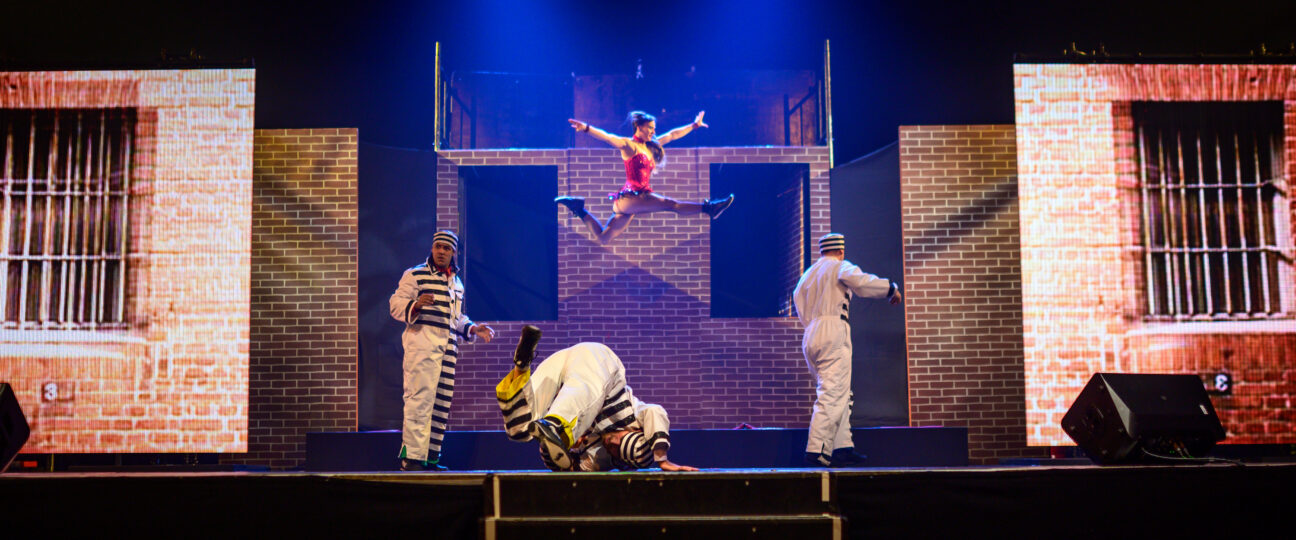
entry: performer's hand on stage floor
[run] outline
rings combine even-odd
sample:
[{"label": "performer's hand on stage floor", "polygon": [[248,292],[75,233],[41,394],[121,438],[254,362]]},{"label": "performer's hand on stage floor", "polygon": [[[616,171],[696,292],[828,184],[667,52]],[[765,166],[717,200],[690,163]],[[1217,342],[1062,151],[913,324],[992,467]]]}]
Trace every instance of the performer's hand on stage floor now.
[{"label": "performer's hand on stage floor", "polygon": [[675,471],[696,471],[698,467],[694,467],[686,465],[673,464],[670,460],[660,462],[661,470],[665,470],[668,473],[675,473]]}]

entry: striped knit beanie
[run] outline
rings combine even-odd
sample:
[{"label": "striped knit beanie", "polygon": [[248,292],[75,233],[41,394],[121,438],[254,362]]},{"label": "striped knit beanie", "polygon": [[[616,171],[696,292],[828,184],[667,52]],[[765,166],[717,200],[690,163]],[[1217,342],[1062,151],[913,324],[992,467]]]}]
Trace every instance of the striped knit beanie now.
[{"label": "striped knit beanie", "polygon": [[837,233],[829,233],[819,239],[819,250],[821,254],[828,251],[841,249],[844,250],[845,246],[845,242],[844,235]]},{"label": "striped knit beanie", "polygon": [[438,242],[443,242],[448,243],[453,250],[457,251],[458,245],[458,237],[453,231],[446,230],[436,232],[433,239],[433,246]]},{"label": "striped knit beanie", "polygon": [[649,467],[653,462],[651,449],[647,438],[643,433],[635,431],[631,431],[624,436],[620,443],[620,459],[625,462],[637,468],[641,469]]}]

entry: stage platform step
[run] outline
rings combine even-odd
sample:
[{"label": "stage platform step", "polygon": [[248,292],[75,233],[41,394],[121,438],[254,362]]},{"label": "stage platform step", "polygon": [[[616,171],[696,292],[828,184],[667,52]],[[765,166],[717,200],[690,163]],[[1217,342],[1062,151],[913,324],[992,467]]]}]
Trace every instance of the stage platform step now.
[{"label": "stage platform step", "polygon": [[576,538],[614,538],[621,540],[640,538],[704,538],[710,540],[737,538],[816,539],[843,539],[843,525],[840,517],[827,515],[811,516],[792,515],[786,516],[773,515],[769,516],[703,516],[624,516],[593,518],[487,518],[484,524],[484,539],[499,540],[571,537]]},{"label": "stage platform step", "polygon": [[[643,516],[646,512],[663,516],[750,515],[817,515],[837,512],[832,503],[832,477],[826,469],[770,475],[756,470],[694,473],[688,474],[658,472],[620,473],[579,473],[555,474],[550,472],[500,475],[492,475],[489,487],[494,515],[505,517]],[[600,497],[590,498],[589,493],[598,493]]]},{"label": "stage platform step", "polygon": [[494,534],[494,538],[604,537],[579,534],[608,532],[616,538],[768,538],[800,540],[841,537],[866,539],[991,537],[998,538],[1281,538],[1290,528],[1291,486],[1296,485],[1296,465],[1262,464],[1241,466],[1217,465],[821,469],[704,471],[696,473],[522,473],[502,470],[467,473],[38,473],[0,474],[0,493],[8,494],[0,518],[39,528],[42,537],[102,536],[105,530],[124,537],[265,537],[377,538],[410,535],[469,540]]},{"label": "stage platform step", "polygon": [[[807,433],[805,429],[766,429],[690,430],[672,430],[671,461],[706,468],[802,468]],[[867,467],[954,467],[968,465],[968,430],[962,427],[879,427],[851,429],[857,450],[868,456]],[[396,455],[400,447],[400,433],[396,431],[364,431],[360,432],[316,432],[307,434],[304,471],[355,471],[394,470],[397,466]],[[542,468],[536,443],[514,443],[500,431],[451,431],[446,434],[441,463],[454,470],[536,470]]]},{"label": "stage platform step", "polygon": [[679,538],[842,538],[842,521],[833,499],[832,474],[826,470],[769,474],[750,470],[684,474],[659,472],[617,473],[534,473],[492,474],[486,481],[488,518],[484,521],[485,539],[498,539],[613,534],[620,539],[630,530],[634,537]]}]

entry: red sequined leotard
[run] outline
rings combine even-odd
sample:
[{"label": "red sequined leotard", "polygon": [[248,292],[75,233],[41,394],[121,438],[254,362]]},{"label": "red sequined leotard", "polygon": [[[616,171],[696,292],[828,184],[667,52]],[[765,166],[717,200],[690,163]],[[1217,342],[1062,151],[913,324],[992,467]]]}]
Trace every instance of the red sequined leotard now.
[{"label": "red sequined leotard", "polygon": [[633,157],[625,161],[625,166],[627,178],[626,182],[620,191],[608,195],[612,199],[629,195],[636,195],[653,191],[650,185],[651,174],[655,167],[655,163],[647,154],[636,153]]}]

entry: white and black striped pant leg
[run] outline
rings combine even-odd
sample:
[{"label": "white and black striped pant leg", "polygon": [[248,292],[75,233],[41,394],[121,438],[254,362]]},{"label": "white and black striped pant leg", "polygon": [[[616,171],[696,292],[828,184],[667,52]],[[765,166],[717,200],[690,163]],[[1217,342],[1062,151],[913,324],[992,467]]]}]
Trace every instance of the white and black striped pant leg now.
[{"label": "white and black striped pant leg", "polygon": [[431,418],[429,444],[429,453],[439,456],[448,422],[454,390],[455,371],[457,362],[458,349],[456,340],[451,338],[445,348],[441,361],[441,367],[436,387],[434,405],[432,409]]},{"label": "white and black striped pant leg", "polygon": [[457,358],[457,348],[452,342],[445,346],[419,350],[406,350],[403,364],[404,378],[402,441],[401,457],[414,460],[424,460],[435,459],[441,448],[453,394],[454,369]]}]

